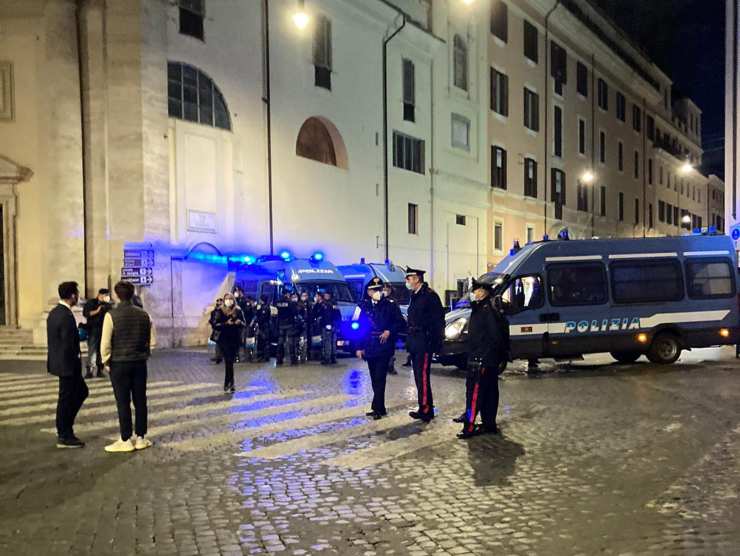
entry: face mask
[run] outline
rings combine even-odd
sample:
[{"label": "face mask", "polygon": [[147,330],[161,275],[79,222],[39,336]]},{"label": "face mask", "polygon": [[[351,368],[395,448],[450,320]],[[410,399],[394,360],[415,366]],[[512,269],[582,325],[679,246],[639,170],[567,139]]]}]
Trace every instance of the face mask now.
[{"label": "face mask", "polygon": [[104,296],[103,301],[106,303],[110,303],[111,301],[111,297],[109,296]]},{"label": "face mask", "polygon": [[477,301],[477,297],[475,293],[476,292],[470,292],[468,295],[471,302],[473,302]]},{"label": "face mask", "polygon": [[229,299],[224,301],[224,305],[227,307],[231,307],[234,305],[234,301],[233,299]]},{"label": "face mask", "polygon": [[376,302],[381,300],[383,296],[383,293],[379,291],[376,291],[371,294],[371,298]]},{"label": "face mask", "polygon": [[405,282],[405,287],[408,289],[406,290],[412,291],[414,290],[414,286],[409,282],[407,282],[409,281]]}]

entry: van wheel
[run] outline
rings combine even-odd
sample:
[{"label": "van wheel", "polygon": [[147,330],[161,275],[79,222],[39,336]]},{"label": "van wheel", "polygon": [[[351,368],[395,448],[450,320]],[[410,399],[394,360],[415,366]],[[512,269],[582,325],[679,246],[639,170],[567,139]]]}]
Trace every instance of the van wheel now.
[{"label": "van wheel", "polygon": [[642,352],[628,351],[626,352],[610,352],[610,355],[618,362],[624,364],[630,364],[635,362],[642,354]]},{"label": "van wheel", "polygon": [[679,339],[675,335],[668,333],[663,333],[655,337],[647,353],[647,357],[652,363],[665,365],[674,363],[680,356],[682,349]]}]

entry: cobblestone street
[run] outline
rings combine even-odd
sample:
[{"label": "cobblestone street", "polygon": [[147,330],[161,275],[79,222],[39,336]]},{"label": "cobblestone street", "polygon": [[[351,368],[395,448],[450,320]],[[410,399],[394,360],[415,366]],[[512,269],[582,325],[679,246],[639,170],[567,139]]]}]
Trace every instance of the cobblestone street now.
[{"label": "cobblestone street", "polygon": [[609,358],[592,358],[567,366],[544,365],[542,374],[526,376],[520,363],[508,370],[501,381],[500,436],[484,435],[465,442],[454,438],[459,426],[450,421],[464,406],[464,374],[435,366],[432,379],[438,416],[431,424],[413,422],[407,415],[416,397],[410,370],[398,366],[399,375],[388,377],[389,417],[376,422],[366,419],[370,390],[366,366],[355,359],[342,359],[335,367],[310,366],[275,368],[270,365],[238,364],[236,395],[222,394],[223,368],[210,362],[204,352],[176,351],[155,354],[149,366],[150,450],[129,454],[106,454],[102,447],[117,435],[115,408],[108,379],[88,379],[91,393],[77,420],[76,434],[88,443],[84,450],[57,450],[53,444],[57,381],[45,374],[42,362],[0,362],[0,554],[21,554],[357,554],[738,554],[740,536],[740,367],[731,350],[704,350],[686,356],[675,366],[658,368],[642,360],[634,365],[614,365]]}]

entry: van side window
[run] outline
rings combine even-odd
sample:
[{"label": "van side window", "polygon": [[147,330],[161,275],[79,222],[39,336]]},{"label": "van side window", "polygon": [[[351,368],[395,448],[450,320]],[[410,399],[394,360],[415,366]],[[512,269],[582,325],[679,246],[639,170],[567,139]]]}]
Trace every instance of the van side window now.
[{"label": "van side window", "polygon": [[540,276],[533,275],[515,278],[503,293],[502,298],[504,305],[507,314],[515,314],[530,309],[536,309],[542,307],[544,300],[543,295],[542,280]]},{"label": "van side window", "polygon": [[261,297],[266,296],[269,302],[273,302],[275,300],[276,288],[274,284],[267,283],[263,283],[261,290]]},{"label": "van side window", "polygon": [[693,299],[703,299],[729,297],[735,296],[734,280],[730,263],[720,260],[704,260],[690,260],[686,262],[686,272],[689,297]]},{"label": "van side window", "polygon": [[684,298],[682,270],[678,260],[635,260],[614,262],[610,265],[611,273],[613,298],[615,303],[623,304],[636,303],[649,303],[673,301],[678,301]]},{"label": "van side window", "polygon": [[608,298],[606,272],[603,264],[599,262],[548,265],[547,278],[551,305],[558,306],[599,305],[606,303]]},{"label": "van side window", "polygon": [[364,296],[363,279],[357,280],[347,280],[348,285],[355,302],[361,302]]}]

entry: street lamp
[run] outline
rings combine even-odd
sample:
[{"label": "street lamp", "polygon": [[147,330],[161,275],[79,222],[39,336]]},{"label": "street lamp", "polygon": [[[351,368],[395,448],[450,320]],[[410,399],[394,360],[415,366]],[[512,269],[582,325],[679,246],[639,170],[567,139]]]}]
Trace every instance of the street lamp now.
[{"label": "street lamp", "polygon": [[298,29],[302,30],[306,28],[310,20],[309,16],[305,9],[305,0],[298,0],[298,7],[292,18],[295,25]]},{"label": "street lamp", "polygon": [[682,175],[686,175],[690,173],[693,169],[693,166],[688,160],[684,162],[680,168],[680,172]]},{"label": "street lamp", "polygon": [[462,0],[462,3],[468,6],[472,5],[475,1],[476,0]]},{"label": "street lamp", "polygon": [[[580,177],[580,182],[585,185],[591,186],[594,182],[596,178],[594,174],[591,170],[586,170]],[[595,203],[596,201],[595,188],[592,188],[591,229],[591,236],[593,237],[595,234]],[[588,201],[588,194],[586,191],[586,201]]]},{"label": "street lamp", "polygon": [[588,185],[592,184],[595,179],[595,175],[590,170],[586,170],[581,176],[581,182]]}]

